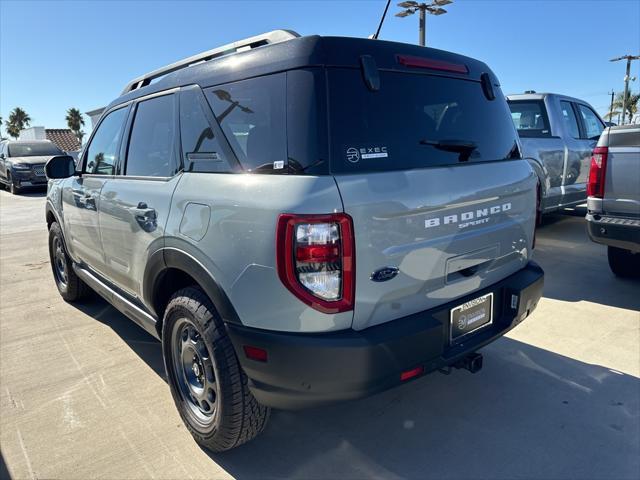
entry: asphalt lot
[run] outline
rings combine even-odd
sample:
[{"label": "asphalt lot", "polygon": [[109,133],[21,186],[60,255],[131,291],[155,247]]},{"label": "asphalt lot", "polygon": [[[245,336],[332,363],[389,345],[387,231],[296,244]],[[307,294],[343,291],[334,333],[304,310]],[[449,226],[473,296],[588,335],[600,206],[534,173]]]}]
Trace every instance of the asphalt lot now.
[{"label": "asphalt lot", "polygon": [[484,349],[485,369],[475,375],[460,370],[449,376],[434,374],[365,400],[297,413],[274,412],[266,432],[253,442],[226,454],[209,454],[198,447],[180,421],[164,378],[160,344],[99,298],[78,307],[64,303],[57,293],[49,267],[43,193],[13,197],[3,190],[0,194],[0,437],[2,457],[0,477],[25,478],[493,478],[640,478],[640,282],[616,279],[608,270],[605,248],[590,242],[585,234],[583,211],[549,216],[539,231],[535,256],[546,272],[545,297],[534,314],[506,337]]}]

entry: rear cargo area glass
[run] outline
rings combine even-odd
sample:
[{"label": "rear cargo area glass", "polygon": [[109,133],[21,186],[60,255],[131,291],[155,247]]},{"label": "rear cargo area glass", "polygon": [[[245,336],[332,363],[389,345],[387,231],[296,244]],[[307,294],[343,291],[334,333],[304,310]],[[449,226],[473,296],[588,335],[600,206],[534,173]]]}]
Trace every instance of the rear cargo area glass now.
[{"label": "rear cargo area glass", "polygon": [[355,173],[422,168],[437,166],[455,165],[465,162],[493,161],[520,158],[516,131],[511,118],[511,113],[499,88],[495,86],[496,98],[489,101],[484,94],[480,82],[436,75],[386,71],[380,71],[380,89],[376,91],[369,90],[363,81],[360,69],[330,68],[328,72],[329,135],[331,154],[331,169],[333,173]]}]

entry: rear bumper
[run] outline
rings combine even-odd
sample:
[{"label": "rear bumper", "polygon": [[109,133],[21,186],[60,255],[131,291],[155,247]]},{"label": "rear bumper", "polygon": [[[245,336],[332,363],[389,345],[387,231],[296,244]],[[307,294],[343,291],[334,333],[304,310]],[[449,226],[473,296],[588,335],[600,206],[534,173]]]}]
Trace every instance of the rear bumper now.
[{"label": "rear bumper", "polygon": [[640,218],[633,219],[625,217],[588,213],[586,216],[588,234],[592,241],[606,245],[636,252],[640,251]]},{"label": "rear bumper", "polygon": [[[526,318],[536,306],[542,295],[544,274],[537,264],[530,262],[525,268],[496,284],[442,306],[360,331],[348,330],[319,334],[296,334],[255,329],[235,324],[226,324],[241,364],[249,378],[250,389],[260,403],[276,408],[297,409],[364,397],[400,384],[400,373],[421,366],[426,373],[452,364],[501,336]],[[454,345],[449,344],[449,309],[490,292],[494,293],[494,321],[491,325],[469,336],[461,343]],[[268,350],[268,361],[263,363],[245,358],[243,345],[251,345]]]}]

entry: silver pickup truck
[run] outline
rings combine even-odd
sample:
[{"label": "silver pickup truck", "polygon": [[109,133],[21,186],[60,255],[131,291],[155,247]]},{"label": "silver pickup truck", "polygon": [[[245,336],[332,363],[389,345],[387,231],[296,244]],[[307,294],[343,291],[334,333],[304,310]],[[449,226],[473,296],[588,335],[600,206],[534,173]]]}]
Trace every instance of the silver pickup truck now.
[{"label": "silver pickup truck", "polygon": [[513,120],[520,136],[524,158],[527,158],[538,176],[540,186],[538,212],[547,213],[558,209],[583,203],[586,199],[586,183],[589,170],[591,154],[605,126],[604,122],[590,105],[582,100],[558,94],[527,92],[525,94],[511,95],[507,97]]},{"label": "silver pickup truck", "polygon": [[607,245],[609,265],[614,274],[623,277],[640,277],[640,125],[627,125],[626,126],[612,127],[604,131],[593,153],[587,187],[588,193],[588,212],[586,217],[589,235],[593,241]]}]

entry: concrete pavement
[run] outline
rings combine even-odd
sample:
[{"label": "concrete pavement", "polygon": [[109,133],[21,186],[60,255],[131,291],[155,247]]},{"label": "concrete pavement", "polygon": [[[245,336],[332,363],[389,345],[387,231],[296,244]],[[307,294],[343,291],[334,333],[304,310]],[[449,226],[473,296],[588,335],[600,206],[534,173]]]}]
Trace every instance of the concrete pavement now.
[{"label": "concrete pavement", "polygon": [[484,349],[485,367],[478,375],[458,370],[449,376],[434,374],[365,400],[297,413],[274,412],[265,433],[250,444],[222,455],[201,451],[181,423],[165,381],[160,344],[99,298],[75,307],[61,300],[54,285],[48,260],[43,194],[13,196],[0,190],[0,442],[2,454],[0,477],[25,478],[584,478],[640,478],[640,281],[618,280],[608,270],[605,247],[591,243],[585,235],[583,213],[549,216],[539,231],[535,257],[546,271],[545,297],[532,317],[505,337]]}]

